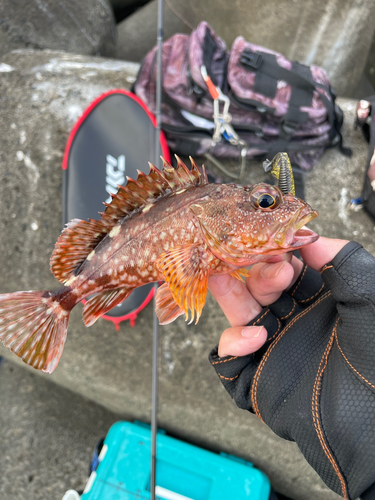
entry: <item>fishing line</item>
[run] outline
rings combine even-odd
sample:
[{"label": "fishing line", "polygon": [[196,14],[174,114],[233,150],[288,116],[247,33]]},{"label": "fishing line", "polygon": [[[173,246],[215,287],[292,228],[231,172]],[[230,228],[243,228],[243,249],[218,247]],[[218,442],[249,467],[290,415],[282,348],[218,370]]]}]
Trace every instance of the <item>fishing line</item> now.
[{"label": "fishing line", "polygon": [[171,4],[169,1],[170,0],[165,0],[166,3],[172,12],[185,24],[193,31],[194,29],[194,27],[190,24],[188,20],[181,15]]}]

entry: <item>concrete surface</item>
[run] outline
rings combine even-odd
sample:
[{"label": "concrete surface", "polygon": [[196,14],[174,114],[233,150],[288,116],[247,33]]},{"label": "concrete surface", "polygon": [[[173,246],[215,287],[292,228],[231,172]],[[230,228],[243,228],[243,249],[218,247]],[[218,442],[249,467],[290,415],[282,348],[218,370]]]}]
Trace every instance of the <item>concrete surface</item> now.
[{"label": "concrete surface", "polygon": [[53,0],[1,0],[0,5],[0,56],[13,50],[27,48],[61,50],[81,54],[92,54],[110,57],[115,55],[116,41],[116,32],[115,21],[111,5],[108,0],[64,0],[64,2],[57,2]]},{"label": "concrete surface", "polygon": [[[369,51],[368,56],[365,67],[365,74],[366,76],[369,80],[373,88],[375,88],[375,37],[374,35]],[[373,91],[371,95],[373,95]],[[367,96],[369,95],[371,94],[367,94]]]},{"label": "concrete surface", "polygon": [[[61,161],[68,133],[79,115],[96,96],[110,88],[129,87],[135,76],[138,65],[52,52],[17,51],[4,57],[1,62],[9,69],[0,77],[0,176],[2,180],[0,184],[0,293],[32,289],[52,289],[59,286],[49,270],[49,258],[60,231],[61,217]],[[333,500],[339,497],[327,489],[303,458],[295,444],[281,440],[255,417],[235,407],[224,390],[207,360],[208,352],[217,342],[227,323],[214,301],[209,297],[198,326],[187,326],[181,317],[169,326],[160,328],[160,395],[159,404],[160,426],[179,437],[214,450],[223,450],[249,459],[266,472],[277,490],[297,500]],[[77,306],[72,312],[66,346],[58,368],[49,376],[28,368],[20,371],[20,377],[27,382],[32,371],[35,387],[48,381],[70,389],[106,407],[109,411],[124,414],[131,419],[150,420],[152,306],[150,305],[139,315],[135,329],[124,323],[119,333],[107,322],[100,320],[88,330],[81,321],[81,307]],[[306,180],[307,199],[321,214],[311,226],[325,236],[355,239],[375,254],[374,226],[364,212],[351,213],[347,209],[349,198],[360,194],[367,147],[359,132],[353,130],[355,101],[340,100],[345,113],[344,143],[353,148],[353,158],[343,157],[337,149],[328,150]],[[256,182],[265,178],[260,163],[251,162],[246,183]],[[21,366],[27,367],[7,349],[1,348],[0,353]],[[2,426],[12,437],[13,419],[4,419]],[[9,404],[17,405],[17,390]],[[59,439],[57,434],[50,439]]]},{"label": "concrete surface", "polygon": [[[210,23],[218,35],[224,39],[229,48],[236,37],[241,35],[249,41],[285,54],[289,58],[309,65],[314,64],[321,66],[326,70],[332,83],[339,95],[350,96],[357,86],[364,68],[374,32],[375,3],[371,0],[328,0],[304,1],[276,0],[270,1],[254,0],[250,3],[246,0],[238,0],[232,3],[225,0],[212,0],[203,2],[199,0],[166,0],[164,10],[164,19],[165,39],[177,32],[189,33],[200,21],[204,20]],[[126,60],[139,61],[155,45],[157,25],[157,0],[152,1],[118,24],[118,57]]]},{"label": "concrete surface", "polygon": [[83,490],[88,476],[88,470],[93,450],[98,440],[106,435],[110,426],[119,419],[119,416],[96,404],[55,384],[46,378],[42,379],[33,373],[26,371],[10,362],[5,362],[0,367],[1,404],[0,409],[0,499],[5,500],[61,500],[65,492],[69,489]]}]

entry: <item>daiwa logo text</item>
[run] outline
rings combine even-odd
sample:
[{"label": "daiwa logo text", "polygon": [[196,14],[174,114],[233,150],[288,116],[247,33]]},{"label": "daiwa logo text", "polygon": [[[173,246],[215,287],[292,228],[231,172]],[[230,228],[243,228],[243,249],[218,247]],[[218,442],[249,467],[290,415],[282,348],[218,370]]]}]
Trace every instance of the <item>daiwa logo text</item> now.
[{"label": "daiwa logo text", "polygon": [[[106,190],[109,195],[117,193],[118,189],[118,184],[123,185],[125,184],[125,155],[120,155],[117,159],[112,156],[108,154],[106,158]],[[111,199],[111,196],[109,196],[105,203],[110,203]]]}]

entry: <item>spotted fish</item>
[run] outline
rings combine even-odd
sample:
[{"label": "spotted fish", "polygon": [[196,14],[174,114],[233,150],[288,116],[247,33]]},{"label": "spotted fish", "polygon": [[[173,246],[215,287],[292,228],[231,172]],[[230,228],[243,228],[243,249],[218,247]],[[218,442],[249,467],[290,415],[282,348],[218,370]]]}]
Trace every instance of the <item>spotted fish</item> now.
[{"label": "spotted fish", "polygon": [[163,160],[163,169],[159,170],[150,164],[150,174],[139,172],[137,181],[127,178],[127,186],[119,188],[99,220],[71,220],[57,241],[50,263],[53,274],[64,286],[56,291],[27,291],[0,295],[0,340],[27,364],[50,373],[55,369],[62,353],[67,332],[69,313],[76,304],[88,297],[83,309],[83,319],[86,326],[90,326],[103,314],[126,299],[132,290],[146,283],[164,281],[156,295],[156,312],[161,324],[168,324],[184,313],[187,319],[198,321],[206,298],[208,276],[229,273],[239,279],[249,274],[247,267],[268,257],[299,248],[316,240],[319,236],[303,226],[318,215],[311,207],[291,194],[283,194],[279,188],[264,183],[247,186],[232,184],[221,185],[208,183],[204,167],[200,168],[191,158],[191,170],[179,158],[177,169]]}]

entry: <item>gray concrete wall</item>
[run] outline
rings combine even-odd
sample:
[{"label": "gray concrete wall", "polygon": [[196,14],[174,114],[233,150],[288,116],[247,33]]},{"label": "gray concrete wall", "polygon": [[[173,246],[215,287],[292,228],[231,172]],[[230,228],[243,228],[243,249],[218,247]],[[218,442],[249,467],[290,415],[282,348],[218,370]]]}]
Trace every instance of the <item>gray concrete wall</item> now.
[{"label": "gray concrete wall", "polygon": [[[136,64],[51,52],[18,51],[7,55],[1,60],[0,169],[0,293],[32,289],[56,289],[59,285],[49,271],[49,258],[61,228],[62,156],[70,129],[87,105],[101,93],[112,88],[130,87],[138,68]],[[208,351],[217,343],[227,323],[215,302],[209,296],[198,326],[187,326],[182,317],[168,326],[160,328],[160,393],[159,406],[160,426],[175,435],[214,450],[221,450],[241,456],[252,461],[266,472],[277,489],[292,498],[302,500],[333,500],[339,497],[324,486],[317,475],[303,459],[295,444],[281,440],[254,416],[238,409],[229,398],[207,360]],[[135,328],[123,323],[118,333],[110,323],[100,320],[90,329],[85,328],[81,319],[82,308],[79,304],[72,312],[66,346],[58,368],[51,376],[30,370],[130,418],[149,420],[151,405],[152,304],[139,315]],[[367,146],[359,132],[353,130],[355,101],[343,100],[341,104],[345,112],[344,141],[354,151],[353,158],[343,157],[337,149],[328,150],[320,162],[308,176],[306,181],[307,199],[321,214],[310,226],[323,235],[357,240],[375,254],[374,227],[364,212],[350,213],[346,209],[350,196],[359,196],[367,151]],[[246,183],[257,182],[265,177],[259,163],[250,162]],[[0,354],[25,367],[8,349],[0,348]]]},{"label": "gray concrete wall", "polygon": [[116,26],[111,4],[108,0],[64,0],[64,2],[58,2],[54,0],[1,0],[0,5],[0,56],[13,50],[26,48],[62,50],[74,53],[99,55],[112,58],[115,54],[116,36]]},{"label": "gray concrete wall", "polygon": [[[226,0],[210,0],[206,1],[194,0],[187,2],[183,0],[167,0],[164,7],[165,39],[177,32],[189,33],[200,21],[205,20],[210,23],[219,36],[225,40],[229,47],[237,36],[241,35],[249,41],[269,48],[282,53],[292,60],[297,60],[308,65],[315,64],[323,67],[327,72],[332,84],[340,95],[350,96],[355,90],[365,65],[375,27],[375,3],[371,0],[342,0],[288,1],[239,0],[234,3]],[[156,42],[157,0],[153,0],[118,25],[118,57],[126,60],[139,61]]]}]

